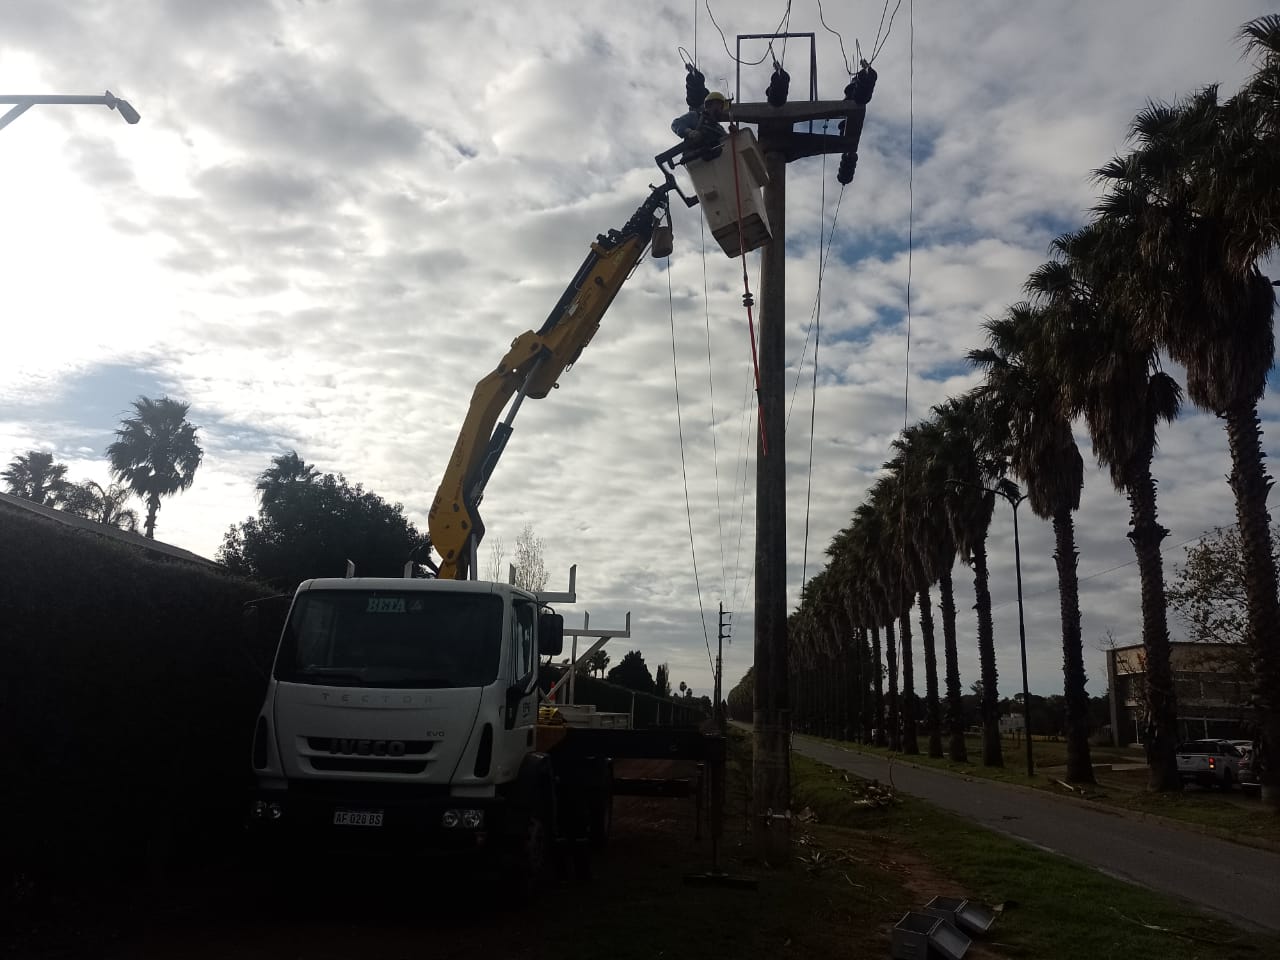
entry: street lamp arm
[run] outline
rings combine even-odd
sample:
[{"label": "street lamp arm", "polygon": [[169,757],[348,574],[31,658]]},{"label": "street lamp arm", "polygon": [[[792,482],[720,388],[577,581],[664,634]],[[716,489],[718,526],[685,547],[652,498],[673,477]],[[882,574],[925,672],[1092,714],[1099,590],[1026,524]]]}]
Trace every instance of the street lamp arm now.
[{"label": "street lamp arm", "polygon": [[109,90],[102,95],[0,95],[0,104],[14,104],[15,106],[0,118],[0,129],[2,129],[32,106],[39,105],[102,105],[119,112],[123,119],[131,125],[139,122],[140,116],[136,109],[127,101],[113,95]]},{"label": "street lamp arm", "polygon": [[950,479],[944,482],[944,486],[958,487],[963,486],[1002,497],[1015,509],[1027,498],[1028,494],[1022,493],[1015,483],[1003,479],[997,487],[991,487],[957,479]]}]

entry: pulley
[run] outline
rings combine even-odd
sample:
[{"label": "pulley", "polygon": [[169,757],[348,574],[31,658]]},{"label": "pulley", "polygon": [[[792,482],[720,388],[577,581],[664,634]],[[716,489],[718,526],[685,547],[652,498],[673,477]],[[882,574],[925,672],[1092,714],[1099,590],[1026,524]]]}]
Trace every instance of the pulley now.
[{"label": "pulley", "polygon": [[775,61],[773,73],[766,91],[766,98],[773,107],[780,107],[787,102],[789,89],[790,77],[781,64]]}]

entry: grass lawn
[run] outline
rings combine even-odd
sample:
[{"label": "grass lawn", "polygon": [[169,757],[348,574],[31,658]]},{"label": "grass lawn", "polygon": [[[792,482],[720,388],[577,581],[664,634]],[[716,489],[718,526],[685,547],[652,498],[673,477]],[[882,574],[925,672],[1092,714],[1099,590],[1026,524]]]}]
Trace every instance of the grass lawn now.
[{"label": "grass lawn", "polygon": [[[1269,815],[1261,803],[1258,793],[1239,790],[1224,795],[1221,791],[1191,787],[1177,794],[1154,794],[1146,791],[1146,771],[1114,771],[1096,768],[1097,786],[1084,788],[1086,797],[1100,803],[1219,830],[1244,843],[1256,839],[1280,843],[1280,818]],[[969,763],[955,763],[921,754],[908,756],[888,749],[823,738],[815,738],[840,747],[966,775],[1027,786],[1065,796],[1071,792],[1054,781],[1065,776],[1066,742],[1032,740],[1036,775],[1028,779],[1025,773],[1025,743],[1003,738],[1004,767],[982,766],[980,737],[966,737]],[[1145,757],[1140,748],[1091,747],[1091,759],[1095,765],[1144,763]],[[922,748],[927,750],[927,738],[922,738]]]},{"label": "grass lawn", "polygon": [[[860,780],[793,754],[794,803],[811,807],[820,822],[833,825],[828,843],[838,839],[845,853],[908,877],[919,862],[968,896],[985,903],[1008,905],[991,934],[997,955],[1054,958],[1160,958],[1166,960],[1280,956],[1280,940],[1247,932],[1200,914],[1172,899],[1108,877],[1094,870],[994,833],[905,796],[889,809],[857,807]],[[947,888],[930,887],[917,895],[951,893]]]}]

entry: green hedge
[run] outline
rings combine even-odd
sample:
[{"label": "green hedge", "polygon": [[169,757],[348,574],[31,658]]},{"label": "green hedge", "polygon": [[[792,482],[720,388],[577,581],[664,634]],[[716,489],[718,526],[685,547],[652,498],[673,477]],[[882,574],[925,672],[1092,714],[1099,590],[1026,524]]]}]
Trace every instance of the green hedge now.
[{"label": "green hedge", "polygon": [[239,826],[247,787],[252,729],[265,687],[265,651],[252,651],[241,638],[241,604],[265,594],[261,587],[191,563],[165,559],[101,535],[6,510],[0,513],[0,724],[4,767],[1,839],[11,870],[32,875],[54,872],[129,874],[159,862],[174,863],[215,850]]}]

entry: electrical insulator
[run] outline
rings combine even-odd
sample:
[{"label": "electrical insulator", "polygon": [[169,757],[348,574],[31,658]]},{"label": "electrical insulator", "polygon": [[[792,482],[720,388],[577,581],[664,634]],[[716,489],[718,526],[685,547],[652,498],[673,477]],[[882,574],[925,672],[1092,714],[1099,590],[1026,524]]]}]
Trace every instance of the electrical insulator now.
[{"label": "electrical insulator", "polygon": [[853,100],[857,104],[865,106],[872,98],[878,74],[865,60],[860,70],[851,79],[844,91],[845,99]]},{"label": "electrical insulator", "polygon": [[701,108],[706,97],[709,93],[703,73],[690,64],[686,64],[686,102],[690,109],[696,110]]},{"label": "electrical insulator", "polygon": [[843,185],[847,185],[852,181],[857,163],[857,152],[848,152],[842,155],[837,175],[837,181]]},{"label": "electrical insulator", "polygon": [[784,105],[787,101],[789,89],[790,76],[780,65],[776,64],[766,91],[766,97],[771,106],[778,107]]}]

